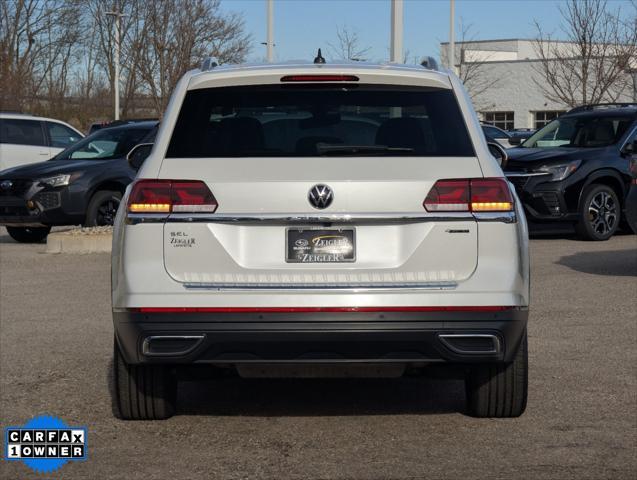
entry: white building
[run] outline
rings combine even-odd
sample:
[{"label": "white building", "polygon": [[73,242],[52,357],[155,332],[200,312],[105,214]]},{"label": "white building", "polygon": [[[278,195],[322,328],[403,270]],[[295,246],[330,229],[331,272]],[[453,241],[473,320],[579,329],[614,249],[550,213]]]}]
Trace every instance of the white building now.
[{"label": "white building", "polygon": [[[482,120],[507,130],[515,128],[540,128],[557,116],[571,108],[567,105],[549,100],[538,85],[544,82],[544,78],[539,71],[541,61],[533,40],[521,39],[506,39],[463,42],[456,42],[456,68],[467,68],[471,63],[475,66],[479,82],[484,88],[473,89],[468,85],[476,109]],[[618,98],[619,102],[634,102],[634,88],[629,88]],[[447,64],[449,43],[441,43],[441,58],[443,66]],[[573,48],[573,43],[560,42],[555,45],[566,50]]]}]

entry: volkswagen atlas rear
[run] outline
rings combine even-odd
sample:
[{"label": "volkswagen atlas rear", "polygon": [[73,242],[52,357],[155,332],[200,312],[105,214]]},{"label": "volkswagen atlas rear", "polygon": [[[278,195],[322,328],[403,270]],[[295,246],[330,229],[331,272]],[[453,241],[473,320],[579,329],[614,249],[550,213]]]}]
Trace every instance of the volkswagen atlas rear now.
[{"label": "volkswagen atlas rear", "polygon": [[527,323],[529,295],[529,272],[526,224],[520,206],[496,159],[490,153],[471,103],[460,81],[453,74],[419,66],[355,64],[332,65],[313,64],[215,67],[188,72],[174,90],[152,151],[125,196],[114,226],[112,296],[115,333],[115,396],[122,419],[161,419],[174,414],[178,379],[187,371],[236,372],[242,376],[395,376],[445,371],[464,374],[469,414],[481,417],[515,417],[525,410],[527,391]]}]

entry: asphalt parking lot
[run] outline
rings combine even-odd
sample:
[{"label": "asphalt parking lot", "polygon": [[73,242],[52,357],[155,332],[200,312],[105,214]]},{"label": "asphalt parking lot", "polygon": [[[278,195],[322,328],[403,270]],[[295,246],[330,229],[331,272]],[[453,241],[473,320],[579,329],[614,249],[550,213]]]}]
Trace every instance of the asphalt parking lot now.
[{"label": "asphalt parking lot", "polygon": [[[459,381],[412,378],[386,380],[254,380],[228,379],[181,384],[178,416],[163,422],[122,422],[112,416],[108,384],[112,346],[109,289],[109,254],[53,255],[40,253],[44,245],[18,245],[0,230],[0,402],[2,425],[22,424],[34,415],[47,413],[62,417],[68,424],[88,426],[89,460],[64,465],[61,478],[176,478],[328,478],[349,479],[412,478],[635,479],[637,472],[637,236],[620,235],[606,242],[591,243],[558,236],[532,239],[532,308],[529,328],[530,394],[527,412],[519,419],[487,420],[470,418],[464,414],[463,384]],[[36,478],[22,463],[1,461],[1,479]]]}]

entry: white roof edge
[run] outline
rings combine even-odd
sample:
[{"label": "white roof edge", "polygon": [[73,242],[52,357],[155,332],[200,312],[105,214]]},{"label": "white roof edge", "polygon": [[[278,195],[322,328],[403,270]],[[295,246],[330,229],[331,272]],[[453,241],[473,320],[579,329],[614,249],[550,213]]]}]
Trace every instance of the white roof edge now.
[{"label": "white roof edge", "polygon": [[65,121],[53,118],[39,116],[27,113],[11,112],[0,112],[0,118],[22,120],[27,120],[48,121],[61,124],[65,126],[70,128],[83,137],[85,136],[83,132],[66,122]]},{"label": "white roof edge", "polygon": [[259,83],[271,84],[280,83],[280,76],[295,74],[353,74],[361,77],[360,83],[392,83],[408,85],[436,86],[442,88],[451,88],[448,71],[442,70],[432,70],[419,65],[410,65],[395,63],[377,63],[357,62],[333,64],[314,64],[310,62],[304,63],[248,64],[218,66],[209,70],[202,71],[198,69],[190,71],[185,75],[190,77],[188,83],[188,89],[196,89],[228,85],[247,85]]},{"label": "white roof edge", "polygon": [[386,69],[411,70],[423,72],[434,72],[439,71],[426,68],[421,65],[390,62],[374,62],[341,60],[329,63],[319,64],[302,60],[291,60],[289,61],[274,63],[253,63],[231,64],[224,64],[204,70],[198,69],[192,70],[201,73],[207,73],[223,71],[234,71],[255,70],[253,69],[264,70],[293,69],[300,68],[313,68],[318,70],[339,68],[337,69],[359,69],[363,70],[376,69]]}]

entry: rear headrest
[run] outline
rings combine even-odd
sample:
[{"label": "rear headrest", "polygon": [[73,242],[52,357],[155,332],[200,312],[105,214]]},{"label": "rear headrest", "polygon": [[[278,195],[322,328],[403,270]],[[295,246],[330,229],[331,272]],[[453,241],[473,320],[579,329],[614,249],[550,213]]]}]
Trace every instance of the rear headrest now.
[{"label": "rear headrest", "polygon": [[393,118],[386,121],[379,127],[376,136],[376,144],[383,145],[394,148],[412,148],[416,152],[421,152],[425,151],[425,136],[419,119],[413,118],[406,117],[402,118]]}]

